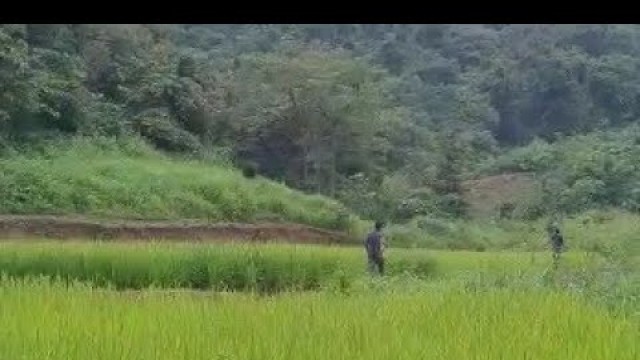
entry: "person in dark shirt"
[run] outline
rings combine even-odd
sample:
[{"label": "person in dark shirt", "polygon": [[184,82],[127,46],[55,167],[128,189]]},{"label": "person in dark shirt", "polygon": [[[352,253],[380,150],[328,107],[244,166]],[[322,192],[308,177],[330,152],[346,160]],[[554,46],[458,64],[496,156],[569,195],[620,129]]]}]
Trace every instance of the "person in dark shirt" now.
[{"label": "person in dark shirt", "polygon": [[554,225],[551,225],[549,231],[549,235],[551,248],[552,248],[554,264],[556,266],[561,254],[564,249],[565,244],[564,243],[564,239],[558,227]]},{"label": "person in dark shirt", "polygon": [[382,233],[383,223],[381,222],[376,222],[375,226],[375,230],[367,235],[364,243],[368,258],[368,264],[370,272],[377,271],[381,276],[384,272],[384,259],[383,255],[385,243],[384,238]]}]

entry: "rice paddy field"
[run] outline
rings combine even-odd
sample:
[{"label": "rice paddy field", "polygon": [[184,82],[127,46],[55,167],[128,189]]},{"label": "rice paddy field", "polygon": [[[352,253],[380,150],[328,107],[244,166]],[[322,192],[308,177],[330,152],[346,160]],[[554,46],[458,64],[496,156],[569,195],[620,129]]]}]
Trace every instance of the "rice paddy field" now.
[{"label": "rice paddy field", "polygon": [[637,258],[615,258],[602,253],[568,252],[557,268],[552,267],[550,254],[543,252],[462,252],[403,249],[389,249],[387,274],[381,277],[367,275],[365,258],[360,248],[289,245],[222,245],[146,243],[34,242],[17,241],[0,243],[0,359],[457,359],[640,359],[640,315]]}]

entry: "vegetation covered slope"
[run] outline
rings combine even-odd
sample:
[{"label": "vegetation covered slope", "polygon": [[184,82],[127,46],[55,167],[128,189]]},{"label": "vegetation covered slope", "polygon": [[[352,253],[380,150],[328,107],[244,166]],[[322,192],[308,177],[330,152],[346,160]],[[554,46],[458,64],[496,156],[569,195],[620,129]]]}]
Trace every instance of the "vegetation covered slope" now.
[{"label": "vegetation covered slope", "polygon": [[637,123],[620,129],[595,131],[586,134],[567,137],[551,142],[539,139],[526,146],[517,148],[490,159],[480,167],[479,173],[485,175],[508,172],[525,172],[537,175],[541,188],[522,204],[528,208],[524,212],[530,215],[545,213],[553,209],[568,213],[574,213],[589,208],[619,207],[635,212],[640,211],[640,128]]},{"label": "vegetation covered slope", "polygon": [[207,219],[211,221],[251,222],[263,220],[292,222],[333,229],[346,229],[352,220],[343,207],[335,201],[318,195],[307,195],[263,178],[250,179],[231,167],[202,161],[172,159],[156,152],[141,142],[127,141],[119,144],[114,140],[92,138],[46,145],[42,148],[0,159],[0,213],[25,214],[80,214],[119,219]]}]

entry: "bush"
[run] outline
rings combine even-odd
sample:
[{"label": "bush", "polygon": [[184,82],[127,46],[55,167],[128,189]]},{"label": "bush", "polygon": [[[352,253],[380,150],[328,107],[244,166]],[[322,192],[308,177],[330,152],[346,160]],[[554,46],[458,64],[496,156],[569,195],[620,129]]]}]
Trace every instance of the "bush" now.
[{"label": "bush", "polygon": [[454,229],[452,225],[447,221],[439,219],[426,217],[421,217],[416,219],[415,219],[417,227],[425,231],[430,234],[438,236],[442,236],[449,235]]},{"label": "bush", "polygon": [[257,173],[257,166],[254,164],[244,164],[244,166],[242,166],[242,172],[244,177],[247,178],[251,179],[256,177]]},{"label": "bush", "polygon": [[158,110],[149,110],[140,114],[134,118],[133,123],[134,129],[160,149],[170,151],[196,153],[202,151],[202,145],[197,137],[185,130],[179,127],[165,112]]},{"label": "bush", "polygon": [[540,216],[542,212],[559,212],[576,213],[590,209],[606,207],[617,207],[635,211],[640,208],[640,170],[638,159],[640,159],[640,144],[637,139],[640,129],[636,124],[625,128],[606,131],[598,131],[585,135],[579,135],[560,140],[551,145],[537,140],[525,147],[515,149],[480,167],[480,171],[487,174],[509,171],[531,171],[538,174],[545,184],[544,192],[539,196],[543,199],[542,204],[531,203],[533,208],[522,213],[526,219]]}]

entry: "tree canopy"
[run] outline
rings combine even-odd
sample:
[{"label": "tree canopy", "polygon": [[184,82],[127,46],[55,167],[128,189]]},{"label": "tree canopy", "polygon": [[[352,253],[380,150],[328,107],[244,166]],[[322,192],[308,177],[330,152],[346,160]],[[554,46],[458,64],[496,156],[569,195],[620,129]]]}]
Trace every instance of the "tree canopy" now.
[{"label": "tree canopy", "polygon": [[[400,219],[436,210],[455,215],[464,215],[460,182],[475,175],[505,169],[534,171],[562,182],[562,187],[589,194],[587,203],[566,199],[565,210],[604,205],[638,208],[630,194],[638,194],[638,143],[625,137],[623,149],[608,143],[637,122],[640,104],[640,27],[633,25],[223,25],[88,25],[0,24],[0,146],[6,148],[50,138],[78,135],[141,136],[162,151],[200,156],[226,153],[238,164],[254,164],[258,174],[280,180],[293,187],[336,197],[366,216]],[[527,165],[559,149],[575,155],[551,156],[545,166]],[[566,139],[590,134],[588,145]]]}]

